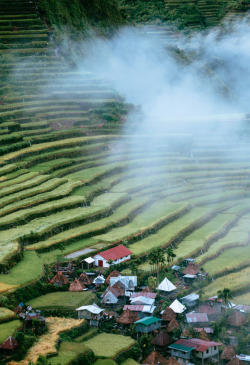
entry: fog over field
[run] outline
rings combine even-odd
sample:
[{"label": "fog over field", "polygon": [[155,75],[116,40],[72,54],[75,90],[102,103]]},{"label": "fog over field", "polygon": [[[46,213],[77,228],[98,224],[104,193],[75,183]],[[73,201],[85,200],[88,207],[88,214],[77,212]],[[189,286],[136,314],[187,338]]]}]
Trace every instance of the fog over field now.
[{"label": "fog over field", "polygon": [[117,91],[124,97],[126,101],[135,105],[140,105],[146,116],[143,121],[143,129],[167,131],[175,126],[182,127],[187,120],[196,120],[212,115],[242,113],[248,112],[250,92],[250,27],[245,20],[239,23],[227,24],[222,27],[208,31],[200,32],[191,36],[187,36],[181,33],[175,38],[177,31],[168,39],[151,35],[142,29],[132,28],[126,28],[120,31],[116,36],[109,40],[96,39],[83,45],[87,58],[83,63],[82,67],[90,68],[93,73],[105,77],[111,81]]}]

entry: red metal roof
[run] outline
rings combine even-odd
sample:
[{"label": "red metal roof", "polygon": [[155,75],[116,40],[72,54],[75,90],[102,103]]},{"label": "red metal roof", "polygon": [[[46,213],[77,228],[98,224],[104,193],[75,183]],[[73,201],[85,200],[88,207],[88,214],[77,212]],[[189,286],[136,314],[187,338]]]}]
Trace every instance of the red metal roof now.
[{"label": "red metal roof", "polygon": [[132,254],[132,252],[123,245],[118,245],[120,246],[115,247],[99,253],[99,255],[103,257],[104,259],[109,260],[116,260]]},{"label": "red metal roof", "polygon": [[155,299],[157,295],[156,293],[142,292],[135,292],[137,293],[132,293],[132,294],[130,298],[136,298],[140,296],[142,296],[148,298]]},{"label": "red metal roof", "polygon": [[203,352],[207,350],[209,348],[213,346],[220,346],[224,344],[216,342],[210,341],[205,341],[200,339],[194,338],[191,339],[181,339],[176,342],[175,343],[175,344],[179,344],[188,347],[193,348],[197,351]]},{"label": "red metal roof", "polygon": [[0,346],[1,349],[13,350],[19,345],[17,341],[11,336],[9,336]]},{"label": "red metal roof", "polygon": [[140,312],[143,311],[144,307],[144,305],[124,305],[123,310],[124,310],[128,309],[132,311],[136,311]]}]

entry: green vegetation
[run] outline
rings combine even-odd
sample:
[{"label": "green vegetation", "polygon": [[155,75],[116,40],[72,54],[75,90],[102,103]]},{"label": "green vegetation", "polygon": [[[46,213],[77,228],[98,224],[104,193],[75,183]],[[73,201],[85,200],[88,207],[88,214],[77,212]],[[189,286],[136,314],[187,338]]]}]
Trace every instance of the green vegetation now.
[{"label": "green vegetation", "polygon": [[14,312],[6,308],[2,307],[0,307],[0,322],[14,317],[15,316]]},{"label": "green vegetation", "polygon": [[206,291],[205,294],[206,298],[215,295],[217,295],[217,292],[223,288],[229,288],[233,292],[240,293],[243,289],[249,285],[249,282],[250,268],[248,267],[241,270],[220,277],[216,279],[210,284],[206,287]]},{"label": "green vegetation", "polygon": [[115,360],[109,359],[99,359],[93,364],[96,365],[114,365],[117,364],[113,361]]},{"label": "green vegetation", "polygon": [[7,338],[15,333],[17,329],[21,327],[21,321],[17,320],[14,320],[9,322],[1,324],[0,325],[0,344],[4,342]]},{"label": "green vegetation", "polygon": [[41,258],[39,258],[36,252],[24,252],[23,259],[18,263],[11,269],[9,274],[1,275],[0,280],[0,292],[4,291],[8,288],[22,286],[31,283],[41,277],[43,273],[43,266]]},{"label": "green vegetation", "polygon": [[131,337],[120,335],[102,333],[89,340],[84,343],[84,345],[92,349],[94,353],[97,357],[104,358],[112,358],[120,352],[127,349],[128,348],[134,344],[135,342]]},{"label": "green vegetation", "polygon": [[29,304],[35,308],[42,310],[50,311],[59,310],[70,310],[75,311],[75,309],[83,305],[89,304],[95,299],[95,295],[89,291],[82,292],[62,292],[50,293],[37,298],[30,300]]},{"label": "green vegetation", "polygon": [[138,365],[139,363],[134,360],[130,358],[128,359],[124,362],[123,361],[122,365]]},{"label": "green vegetation", "polygon": [[49,363],[53,365],[55,365],[59,364],[64,365],[68,364],[72,361],[77,358],[81,355],[86,353],[90,350],[87,347],[82,344],[73,342],[62,342],[58,351],[58,352],[57,356],[55,356],[49,359]]}]

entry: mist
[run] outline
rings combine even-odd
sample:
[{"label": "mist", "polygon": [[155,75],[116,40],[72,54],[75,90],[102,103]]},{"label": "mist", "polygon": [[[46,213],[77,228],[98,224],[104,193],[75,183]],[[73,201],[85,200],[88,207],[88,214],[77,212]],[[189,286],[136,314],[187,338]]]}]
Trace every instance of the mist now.
[{"label": "mist", "polygon": [[169,41],[163,38],[150,36],[144,29],[130,28],[124,28],[116,36],[109,40],[99,39],[86,42],[82,46],[86,55],[84,61],[80,63],[80,68],[89,70],[94,74],[108,79],[120,95],[124,97],[126,102],[140,106],[145,118],[139,121],[140,129],[142,125],[144,132],[153,130],[160,132],[179,131],[188,125],[187,132],[190,128],[190,122],[198,122],[225,119],[239,119],[239,114],[248,112],[248,102],[250,95],[250,27],[246,21],[232,25],[226,24],[220,28],[189,35],[180,32],[177,38],[172,37]]}]

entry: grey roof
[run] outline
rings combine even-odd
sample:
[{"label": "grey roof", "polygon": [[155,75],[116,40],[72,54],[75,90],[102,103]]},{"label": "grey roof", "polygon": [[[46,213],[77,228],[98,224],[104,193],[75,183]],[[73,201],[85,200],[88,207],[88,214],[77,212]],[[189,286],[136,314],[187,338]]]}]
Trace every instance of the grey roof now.
[{"label": "grey roof", "polygon": [[181,298],[181,300],[185,299],[186,300],[193,301],[199,299],[199,295],[195,293],[191,293],[193,294],[190,294]]},{"label": "grey roof", "polygon": [[186,313],[186,318],[188,323],[195,323],[202,322],[206,322],[210,321],[208,319],[207,313],[200,313],[192,312],[187,314]]}]

